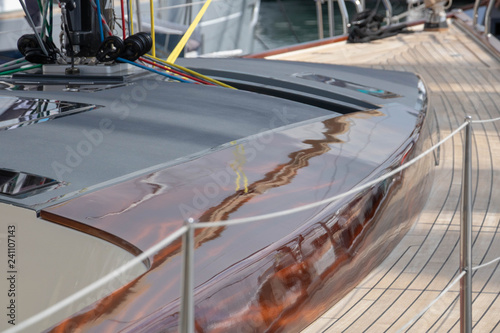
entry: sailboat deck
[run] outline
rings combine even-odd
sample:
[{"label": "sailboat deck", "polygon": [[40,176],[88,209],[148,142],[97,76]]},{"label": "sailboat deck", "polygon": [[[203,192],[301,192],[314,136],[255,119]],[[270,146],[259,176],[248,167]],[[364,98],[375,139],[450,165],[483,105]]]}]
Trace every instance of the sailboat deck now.
[{"label": "sailboat deck", "polygon": [[[425,209],[413,227],[389,257],[344,299],[335,305],[303,332],[396,332],[438,296],[442,291],[459,274],[459,240],[461,181],[464,131],[442,145],[433,189]],[[500,61],[452,22],[446,32],[422,32],[422,26],[414,27],[414,33],[404,34],[366,44],[337,43],[271,57],[275,59],[351,65],[418,73],[426,83],[431,95],[431,105],[437,117],[441,139],[462,124],[466,115],[471,115],[474,121],[500,117]],[[500,256],[500,186],[495,185],[500,181],[500,122],[473,125],[473,265],[477,266]],[[500,261],[473,272],[473,329],[477,332],[500,331]],[[405,331],[414,332],[458,332],[460,327],[459,283]]]}]

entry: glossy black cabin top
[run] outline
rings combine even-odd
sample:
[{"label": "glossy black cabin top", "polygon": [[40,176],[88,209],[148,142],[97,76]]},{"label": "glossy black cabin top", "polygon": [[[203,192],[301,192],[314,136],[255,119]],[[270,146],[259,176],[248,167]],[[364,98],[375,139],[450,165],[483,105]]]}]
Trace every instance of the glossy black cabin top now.
[{"label": "glossy black cabin top", "polygon": [[[236,141],[267,131],[276,131],[317,120],[355,111],[377,109],[397,103],[414,108],[418,102],[417,77],[409,73],[391,72],[325,65],[305,64],[243,59],[205,60],[183,60],[202,72],[215,73],[251,91],[169,82],[158,76],[141,74],[129,76],[122,82],[94,85],[72,78],[72,85],[62,85],[50,80],[45,84],[32,83],[19,77],[3,84],[0,93],[0,110],[23,106],[26,113],[32,114],[35,108],[44,110],[48,104],[66,110],[53,117],[34,119],[26,118],[24,123],[0,130],[0,168],[6,173],[28,173],[59,182],[21,195],[0,194],[1,201],[38,210],[93,190],[106,187],[130,178],[194,159],[216,150],[223,149]],[[264,94],[252,92],[255,88],[266,90]],[[286,96],[295,95],[290,101]],[[271,89],[268,83],[276,83]]]}]

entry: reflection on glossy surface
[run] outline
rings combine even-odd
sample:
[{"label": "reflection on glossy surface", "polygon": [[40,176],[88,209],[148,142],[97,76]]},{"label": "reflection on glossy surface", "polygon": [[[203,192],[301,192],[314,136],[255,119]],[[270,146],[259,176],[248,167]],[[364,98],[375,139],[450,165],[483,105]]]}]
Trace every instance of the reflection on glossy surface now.
[{"label": "reflection on glossy surface", "polygon": [[401,96],[395,93],[381,89],[367,86],[356,83],[346,81],[327,76],[317,74],[307,73],[298,73],[293,76],[300,78],[313,81],[320,82],[331,85],[348,89],[352,90],[377,97],[385,99],[401,97]]},{"label": "reflection on glossy surface", "polygon": [[67,102],[61,101],[54,101],[42,99],[37,99],[10,97],[0,97],[0,130],[12,129],[32,124],[43,122],[57,117],[80,112],[93,110],[97,106],[78,103]]},{"label": "reflection on glossy surface", "polygon": [[30,174],[22,172],[18,172],[4,169],[0,169],[0,194],[7,195],[20,195],[41,190],[54,185],[59,184],[59,182],[53,179],[37,175]]},{"label": "reflection on glossy surface", "polygon": [[[302,124],[280,131],[267,132],[195,160],[82,196],[64,204],[42,211],[42,217],[101,237],[123,246],[132,245],[140,250],[145,250],[179,228],[187,217],[204,222],[258,215],[292,208],[326,198],[350,189],[364,181],[375,178],[400,165],[405,157],[410,158],[428,145],[427,134],[430,123],[399,105],[390,105],[377,111],[366,111]],[[196,229],[195,276],[196,326],[198,331],[222,332],[247,331],[295,331],[302,328],[345,294],[384,258],[402,236],[425,201],[431,178],[428,174],[430,163],[425,158],[414,167],[363,192],[333,203],[292,215],[259,222],[231,227]],[[80,327],[87,332],[177,331],[181,261],[179,240],[150,258],[151,267],[148,272],[93,306],[54,328],[53,332],[62,332],[71,327]]]}]

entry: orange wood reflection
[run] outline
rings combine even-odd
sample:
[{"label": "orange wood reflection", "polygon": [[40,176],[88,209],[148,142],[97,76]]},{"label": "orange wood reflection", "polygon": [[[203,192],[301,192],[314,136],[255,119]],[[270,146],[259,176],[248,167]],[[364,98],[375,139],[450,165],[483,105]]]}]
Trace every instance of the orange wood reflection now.
[{"label": "orange wood reflection", "polygon": [[[373,179],[398,166],[409,148],[409,157],[428,146],[428,140],[420,133],[429,133],[428,124],[397,108],[382,111],[367,111],[305,124],[243,142],[245,156],[237,157],[238,144],[191,161],[121,183],[83,196],[41,212],[42,218],[72,227],[108,240],[133,252],[143,251],[178,229],[188,216],[203,222],[258,215],[288,209],[329,197],[347,190],[368,179]],[[195,273],[196,327],[199,332],[227,332],[296,331],[304,327],[342,297],[373,269],[392,250],[423,206],[431,180],[428,172],[431,162],[424,159],[416,167],[349,198],[290,216],[231,227],[196,229]],[[181,244],[180,239],[150,258],[151,268],[143,275],[50,330],[65,333],[77,328],[89,332],[126,332],[177,331],[180,292]],[[391,133],[389,138],[379,133]]]}]

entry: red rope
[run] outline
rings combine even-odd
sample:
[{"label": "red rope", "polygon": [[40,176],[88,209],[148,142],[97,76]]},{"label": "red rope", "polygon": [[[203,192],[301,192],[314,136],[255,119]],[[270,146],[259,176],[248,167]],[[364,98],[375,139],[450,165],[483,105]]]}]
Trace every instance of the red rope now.
[{"label": "red rope", "polygon": [[177,74],[202,84],[215,86],[215,84],[211,83],[190,75],[183,73],[172,68],[167,67],[151,61],[142,57],[139,60],[157,67],[171,72],[175,74]]},{"label": "red rope", "polygon": [[121,7],[122,23],[123,39],[124,41],[126,38],[126,28],[125,23],[124,6],[124,0],[121,0]]}]

